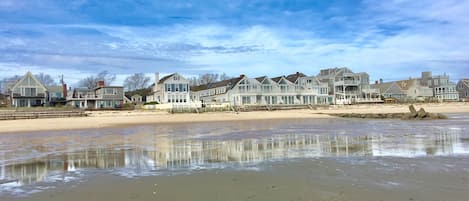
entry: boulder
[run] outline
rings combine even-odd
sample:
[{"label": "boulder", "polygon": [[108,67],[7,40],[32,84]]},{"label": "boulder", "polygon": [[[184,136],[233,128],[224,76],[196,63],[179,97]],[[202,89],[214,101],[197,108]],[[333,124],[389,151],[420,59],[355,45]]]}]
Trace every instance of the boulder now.
[{"label": "boulder", "polygon": [[409,108],[411,114],[417,114],[417,111],[413,105],[410,105]]},{"label": "boulder", "polygon": [[420,108],[420,109],[417,113],[417,117],[421,119],[425,118],[427,116],[427,112],[422,108]]}]

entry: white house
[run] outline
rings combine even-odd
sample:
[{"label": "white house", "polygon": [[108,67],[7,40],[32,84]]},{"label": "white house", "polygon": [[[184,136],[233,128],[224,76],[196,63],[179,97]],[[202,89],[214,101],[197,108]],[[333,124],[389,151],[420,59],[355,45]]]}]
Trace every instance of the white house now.
[{"label": "white house", "polygon": [[191,98],[195,100],[200,100],[203,104],[224,103],[237,106],[244,105],[285,105],[308,104],[329,104],[333,102],[333,97],[328,95],[328,89],[327,84],[322,84],[314,77],[309,77],[301,73],[298,73],[287,76],[281,76],[271,79],[266,76],[255,78],[250,78],[244,75],[234,78],[191,88]]},{"label": "white house", "polygon": [[11,87],[10,90],[11,103],[13,107],[23,107],[42,106],[47,103],[47,89],[31,72],[27,72],[24,76]]},{"label": "white house", "polygon": [[190,94],[189,80],[185,79],[184,77],[177,73],[171,74],[159,79],[159,73],[155,73],[155,83],[152,88],[152,94],[147,97],[146,102],[157,102],[161,104],[166,104],[166,103],[182,105],[189,104],[191,103]]}]

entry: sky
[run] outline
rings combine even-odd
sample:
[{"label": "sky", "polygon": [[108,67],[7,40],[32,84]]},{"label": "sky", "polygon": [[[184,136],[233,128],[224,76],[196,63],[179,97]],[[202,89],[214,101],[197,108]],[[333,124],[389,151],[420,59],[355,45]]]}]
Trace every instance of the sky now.
[{"label": "sky", "polygon": [[469,77],[469,0],[391,0],[387,1],[365,0],[296,0],[278,1],[256,0],[247,1],[235,0],[172,1],[142,0],[0,0],[0,79],[30,71],[35,74],[42,72],[57,77],[63,73],[65,81],[72,85],[84,77],[106,70],[117,75],[116,84],[121,84],[127,75],[141,72],[151,76],[158,71],[161,75],[177,72],[187,77],[207,73],[225,73],[231,76],[245,74],[252,77],[264,75],[273,76],[302,72],[308,75],[317,75],[321,69],[346,66],[356,72],[368,72],[372,81],[382,78],[387,81],[419,77],[421,71],[432,71],[434,75],[447,73],[453,81]]}]

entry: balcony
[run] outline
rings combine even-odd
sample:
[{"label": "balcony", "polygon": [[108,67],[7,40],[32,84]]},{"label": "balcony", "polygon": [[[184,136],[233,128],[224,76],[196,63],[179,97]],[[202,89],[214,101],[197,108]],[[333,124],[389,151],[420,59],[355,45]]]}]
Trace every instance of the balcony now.
[{"label": "balcony", "polygon": [[86,94],[81,94],[77,96],[70,97],[66,98],[69,100],[93,100],[102,99],[103,97],[102,95]]},{"label": "balcony", "polygon": [[335,81],[335,85],[337,86],[338,85],[358,85],[361,83],[357,80],[343,80],[339,81]]}]

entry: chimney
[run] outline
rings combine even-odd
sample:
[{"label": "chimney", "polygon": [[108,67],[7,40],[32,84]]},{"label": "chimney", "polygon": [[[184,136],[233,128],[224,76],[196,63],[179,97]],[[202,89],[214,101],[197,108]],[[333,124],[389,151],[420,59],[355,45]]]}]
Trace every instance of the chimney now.
[{"label": "chimney", "polygon": [[375,80],[375,84],[378,84],[379,83],[378,80]]},{"label": "chimney", "polygon": [[383,79],[379,79],[380,84],[382,84],[383,83]]},{"label": "chimney", "polygon": [[300,76],[300,72],[296,72],[296,76],[299,77]]},{"label": "chimney", "polygon": [[67,96],[67,84],[65,83],[62,84],[63,94],[64,98],[68,97]]},{"label": "chimney", "polygon": [[157,90],[157,88],[159,80],[159,72],[156,72],[155,75],[155,84],[153,90],[154,91],[156,92]]},{"label": "chimney", "polygon": [[240,77],[240,78],[244,78],[245,76],[245,74],[241,74]]},{"label": "chimney", "polygon": [[97,87],[104,87],[105,85],[105,84],[104,80],[99,80],[97,84]]}]

